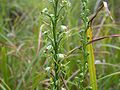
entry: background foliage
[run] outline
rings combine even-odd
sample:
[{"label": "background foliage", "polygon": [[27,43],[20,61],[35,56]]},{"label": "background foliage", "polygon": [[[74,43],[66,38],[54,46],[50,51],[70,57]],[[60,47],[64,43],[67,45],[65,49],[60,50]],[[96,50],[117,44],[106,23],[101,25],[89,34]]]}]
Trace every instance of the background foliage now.
[{"label": "background foliage", "polygon": [[[0,87],[5,90],[9,90],[9,89],[13,90],[17,89],[20,84],[20,90],[43,90],[49,88],[50,84],[52,65],[52,59],[51,50],[52,50],[50,42],[51,42],[48,36],[52,37],[49,18],[41,14],[42,10],[46,8],[52,13],[52,8],[50,3],[46,0],[0,0]],[[68,80],[68,85],[70,90],[77,90],[76,84],[77,82],[77,76],[70,77],[77,71],[79,66],[78,64],[78,60],[82,60],[81,51],[77,50],[68,56],[69,51],[82,44],[80,42],[80,37],[79,33],[82,27],[80,15],[81,11],[81,0],[70,0],[70,7],[65,8],[61,13],[61,21],[58,25],[58,30],[60,30],[64,33],[63,38],[60,45],[60,58],[64,60],[62,60],[62,68],[65,80]],[[120,75],[115,75],[104,79],[98,80],[102,77],[120,71],[120,38],[118,37],[116,38],[111,38],[96,42],[93,44],[95,57],[95,62],[97,71],[98,85],[99,90],[120,90]],[[111,14],[116,22],[114,24],[108,15],[107,17],[104,9],[100,12],[94,21],[92,26],[93,30],[93,37],[97,37],[106,36],[114,34],[120,34],[120,10],[119,0],[108,0],[108,4]],[[94,11],[96,4],[97,0],[90,0],[89,3],[90,15],[92,15]],[[86,82],[90,82],[87,79]]]}]

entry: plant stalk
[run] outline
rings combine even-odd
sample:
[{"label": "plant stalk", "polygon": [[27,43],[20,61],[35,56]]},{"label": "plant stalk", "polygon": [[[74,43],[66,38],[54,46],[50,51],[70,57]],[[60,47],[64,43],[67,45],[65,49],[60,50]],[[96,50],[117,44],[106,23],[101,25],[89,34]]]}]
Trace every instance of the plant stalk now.
[{"label": "plant stalk", "polygon": [[58,1],[60,0],[55,0],[54,3],[54,16],[52,24],[52,28],[53,38],[54,42],[53,40],[54,43],[53,44],[54,53],[53,51],[54,55],[54,68],[55,74],[53,78],[53,81],[54,85],[52,89],[53,90],[59,90],[59,70],[58,72],[59,67],[58,64],[59,66],[58,55],[57,57],[58,53],[58,48],[57,35],[56,29],[57,25],[58,17]]}]

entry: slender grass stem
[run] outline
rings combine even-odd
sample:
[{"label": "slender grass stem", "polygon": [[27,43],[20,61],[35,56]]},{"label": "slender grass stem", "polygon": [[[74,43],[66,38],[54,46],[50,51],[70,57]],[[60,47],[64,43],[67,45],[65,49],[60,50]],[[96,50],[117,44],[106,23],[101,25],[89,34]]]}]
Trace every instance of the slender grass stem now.
[{"label": "slender grass stem", "polygon": [[114,72],[116,73],[112,73],[107,75],[103,77],[98,79],[98,83],[101,79],[102,80],[113,76],[118,75],[120,74],[120,72]]}]

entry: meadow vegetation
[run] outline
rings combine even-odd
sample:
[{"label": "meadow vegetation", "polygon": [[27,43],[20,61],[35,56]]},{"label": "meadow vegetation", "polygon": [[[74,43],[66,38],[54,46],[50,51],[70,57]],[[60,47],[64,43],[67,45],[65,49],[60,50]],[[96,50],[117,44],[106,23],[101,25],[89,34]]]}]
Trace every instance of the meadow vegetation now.
[{"label": "meadow vegetation", "polygon": [[120,90],[120,9],[119,0],[0,0],[0,90]]}]

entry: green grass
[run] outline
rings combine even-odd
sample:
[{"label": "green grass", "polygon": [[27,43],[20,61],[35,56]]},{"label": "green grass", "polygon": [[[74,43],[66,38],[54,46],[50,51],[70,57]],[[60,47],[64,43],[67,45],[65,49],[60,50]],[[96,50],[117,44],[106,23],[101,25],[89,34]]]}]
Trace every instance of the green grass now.
[{"label": "green grass", "polygon": [[[90,85],[92,86],[92,90],[98,90],[97,82],[96,75],[96,71],[95,62],[94,49],[92,44],[91,44],[87,46],[88,54],[89,52],[88,61],[88,65],[90,76]],[[90,26],[87,31],[87,36],[90,38],[89,41],[92,41],[92,30],[91,26]]]},{"label": "green grass", "polygon": [[[97,86],[98,90],[110,90],[108,89],[119,90],[120,88],[120,84],[119,80],[120,76],[120,69],[119,65],[120,63],[119,59],[120,55],[120,38],[118,37],[113,38],[113,37],[100,40],[88,45],[92,50],[88,50],[87,46],[86,46],[89,41],[86,41],[89,39],[87,35],[81,31],[88,27],[84,27],[85,23],[82,23],[82,17],[80,16],[82,12],[82,0],[60,0],[57,6],[53,8],[53,3],[49,2],[50,0],[10,0],[12,1],[6,0],[1,0],[0,3],[0,63],[0,90],[47,90],[56,88],[56,90],[60,89],[71,90],[77,90],[88,89],[96,87],[92,82],[96,81],[95,78],[97,78]],[[108,17],[104,16],[106,15],[103,8],[98,14],[91,25],[92,28],[93,38],[96,36],[99,37],[108,36],[114,34],[120,34],[120,15],[119,11],[120,5],[119,7],[120,0],[110,0],[108,3],[109,8],[114,19],[115,23],[114,24],[108,15]],[[88,60],[91,61],[90,57],[94,57],[95,62],[96,70],[96,76],[93,75],[91,80],[91,74],[94,70],[89,71],[89,65],[83,63]],[[84,18],[91,16],[93,12],[96,5],[96,0],[89,0],[87,7],[90,10],[88,15]],[[47,8],[48,12],[52,17],[53,23],[51,23],[51,19],[47,16],[41,12]],[[59,11],[62,5],[60,4],[65,5],[59,14],[59,17],[57,17]],[[95,65],[93,61],[91,65]],[[105,21],[102,26],[102,21]],[[57,0],[54,0],[54,4]],[[98,32],[99,28],[100,30],[99,34]],[[83,73],[83,67],[85,68]],[[87,56],[88,52],[90,54]],[[92,52],[90,51],[95,50]]]}]

